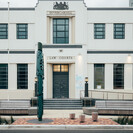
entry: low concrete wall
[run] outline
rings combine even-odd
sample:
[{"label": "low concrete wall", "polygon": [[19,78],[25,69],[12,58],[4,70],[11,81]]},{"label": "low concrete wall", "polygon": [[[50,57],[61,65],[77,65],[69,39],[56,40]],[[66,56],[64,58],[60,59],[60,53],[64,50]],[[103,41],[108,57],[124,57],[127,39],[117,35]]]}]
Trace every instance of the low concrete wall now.
[{"label": "low concrete wall", "polygon": [[131,109],[108,109],[110,108],[106,109],[98,109],[94,107],[94,108],[89,107],[91,108],[87,107],[83,107],[83,113],[88,115],[92,115],[92,112],[98,112],[99,115],[133,115],[133,109],[129,110]]},{"label": "low concrete wall", "polygon": [[31,99],[34,95],[34,90],[0,90],[0,100],[5,99],[7,100],[10,99],[8,100],[13,99]]}]

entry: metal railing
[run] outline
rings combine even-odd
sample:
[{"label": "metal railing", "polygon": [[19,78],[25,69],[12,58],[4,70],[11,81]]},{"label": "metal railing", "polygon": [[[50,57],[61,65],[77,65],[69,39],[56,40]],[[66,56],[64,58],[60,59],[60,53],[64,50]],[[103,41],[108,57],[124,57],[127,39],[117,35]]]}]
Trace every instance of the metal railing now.
[{"label": "metal railing", "polygon": [[[121,92],[115,91],[111,91],[97,90],[88,90],[88,97],[87,98],[103,99],[106,100],[112,99],[117,100],[133,100],[133,91],[129,92],[124,92],[126,91]],[[80,93],[80,99],[84,98],[85,91],[83,90],[81,90]]]}]

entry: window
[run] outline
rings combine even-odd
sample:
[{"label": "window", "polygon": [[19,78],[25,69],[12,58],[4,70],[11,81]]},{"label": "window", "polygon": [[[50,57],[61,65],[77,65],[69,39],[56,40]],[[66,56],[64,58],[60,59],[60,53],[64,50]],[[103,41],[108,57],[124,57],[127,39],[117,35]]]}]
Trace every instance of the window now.
[{"label": "window", "polygon": [[105,24],[94,24],[94,39],[105,39]]},{"label": "window", "polygon": [[18,64],[17,67],[17,88],[20,89],[28,89],[28,64]]},{"label": "window", "polygon": [[114,69],[113,67],[114,71],[114,89],[124,89],[124,64],[114,64]]},{"label": "window", "polygon": [[8,25],[6,24],[0,24],[0,39],[8,39]]},{"label": "window", "polygon": [[28,24],[17,24],[17,39],[28,39]]},{"label": "window", "polygon": [[114,24],[114,39],[125,39],[125,24]]},{"label": "window", "polygon": [[8,89],[8,64],[0,64],[0,89]]},{"label": "window", "polygon": [[53,72],[68,72],[69,70],[69,66],[67,65],[53,65]]},{"label": "window", "polygon": [[56,44],[65,44],[69,43],[69,19],[67,18],[54,18],[53,21],[53,43]]},{"label": "window", "polygon": [[94,88],[97,89],[104,89],[104,64],[94,64]]}]

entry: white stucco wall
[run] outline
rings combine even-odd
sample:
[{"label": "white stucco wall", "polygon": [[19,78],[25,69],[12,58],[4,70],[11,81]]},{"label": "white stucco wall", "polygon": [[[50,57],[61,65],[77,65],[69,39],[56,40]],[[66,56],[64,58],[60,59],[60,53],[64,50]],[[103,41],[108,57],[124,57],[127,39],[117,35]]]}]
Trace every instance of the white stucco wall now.
[{"label": "white stucco wall", "polygon": [[[67,17],[70,18],[69,37],[69,45],[82,45],[82,48],[43,48],[44,60],[45,71],[44,88],[44,98],[52,97],[51,90],[48,90],[49,86],[52,90],[52,85],[48,85],[51,80],[52,75],[49,78],[49,72],[52,74],[51,65],[54,64],[74,64],[72,68],[75,81],[72,86],[75,88],[71,91],[74,93],[71,97],[80,98],[80,91],[84,89],[84,78],[88,75],[89,83],[89,89],[92,90],[94,89],[94,63],[100,63],[105,64],[105,90],[113,91],[113,63],[121,63],[125,64],[124,90],[127,91],[133,92],[133,62],[128,63],[128,52],[125,54],[87,54],[87,51],[132,51],[133,47],[133,10],[88,10],[82,0],[80,1],[68,1],[69,11],[74,12],[73,20],[71,15]],[[37,51],[37,43],[41,42],[46,45],[53,45],[52,36],[52,20],[48,22],[48,18],[47,11],[56,11],[53,8],[53,1],[40,1],[35,8],[35,10],[10,10],[9,15],[9,39],[0,39],[0,51],[8,51],[8,42],[10,51]],[[9,90],[0,90],[1,95],[6,93],[5,97],[6,99],[11,90],[14,91],[14,95],[15,97],[15,90],[18,95],[17,84],[17,63],[28,63],[28,86],[27,95],[29,95],[24,98],[29,98],[33,96],[34,86],[34,80],[36,68],[36,54],[9,54]],[[28,23],[28,39],[16,39],[16,23]],[[125,39],[113,39],[113,23],[125,23]],[[94,23],[105,23],[105,39],[94,39]],[[8,11],[0,10],[0,23],[8,23]],[[71,60],[67,59],[62,60],[58,59],[54,60],[50,60],[47,58],[53,56],[59,57],[64,56],[68,56],[75,57]],[[8,63],[8,54],[0,54],[0,63]],[[50,39],[50,44],[47,40],[48,36],[48,32],[47,28],[49,25]],[[66,17],[65,15],[58,15],[55,17]],[[53,19],[53,16],[49,17]],[[61,49],[64,52],[60,52]],[[131,59],[133,56],[131,53]]]}]

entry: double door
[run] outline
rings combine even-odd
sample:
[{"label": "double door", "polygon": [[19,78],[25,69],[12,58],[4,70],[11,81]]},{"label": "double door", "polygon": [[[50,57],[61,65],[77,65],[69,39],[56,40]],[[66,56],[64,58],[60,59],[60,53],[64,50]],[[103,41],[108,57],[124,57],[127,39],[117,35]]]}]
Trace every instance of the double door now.
[{"label": "double door", "polygon": [[61,64],[63,65],[53,65],[53,98],[69,98],[69,65],[63,64],[65,65]]}]

